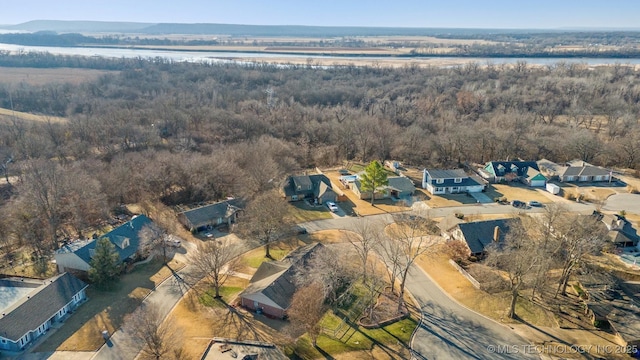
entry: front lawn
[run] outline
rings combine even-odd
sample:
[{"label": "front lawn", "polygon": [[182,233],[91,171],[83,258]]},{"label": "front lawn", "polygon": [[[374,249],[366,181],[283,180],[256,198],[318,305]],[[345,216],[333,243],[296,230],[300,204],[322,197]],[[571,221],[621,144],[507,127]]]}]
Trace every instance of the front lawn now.
[{"label": "front lawn", "polygon": [[[265,257],[265,247],[261,246],[242,255],[241,259],[241,263],[246,266],[250,268],[256,269],[263,263],[261,262],[271,260]],[[280,260],[290,252],[293,250],[288,244],[280,243],[275,243],[270,245],[270,254],[273,260]]]},{"label": "front lawn", "polygon": [[306,201],[298,201],[290,203],[289,211],[290,215],[294,218],[297,223],[319,220],[328,219],[332,218],[331,214],[328,208],[324,205],[320,205],[312,206],[306,203]]},{"label": "front lawn", "polygon": [[[102,291],[90,286],[87,290],[88,301],[80,306],[65,322],[63,326],[54,333],[35,350],[39,352],[54,351],[94,351],[100,348],[104,342],[101,332],[106,329],[112,333],[122,326],[124,317],[135,310],[146,296],[160,283],[173,274],[169,268],[163,266],[161,260],[154,260],[148,263],[138,266],[130,273],[121,276],[120,280],[111,290]],[[176,260],[169,262],[169,266],[175,271],[185,266]]]}]

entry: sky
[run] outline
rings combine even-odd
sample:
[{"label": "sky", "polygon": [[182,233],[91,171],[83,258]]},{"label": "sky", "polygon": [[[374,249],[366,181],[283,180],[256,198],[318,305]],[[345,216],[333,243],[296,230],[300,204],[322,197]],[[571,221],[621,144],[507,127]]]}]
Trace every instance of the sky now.
[{"label": "sky", "polygon": [[82,20],[138,22],[209,23],[273,25],[362,26],[387,27],[505,28],[553,29],[564,28],[640,28],[640,1],[632,0],[457,0],[317,0],[103,0],[0,0],[0,24],[17,24],[33,20]]}]

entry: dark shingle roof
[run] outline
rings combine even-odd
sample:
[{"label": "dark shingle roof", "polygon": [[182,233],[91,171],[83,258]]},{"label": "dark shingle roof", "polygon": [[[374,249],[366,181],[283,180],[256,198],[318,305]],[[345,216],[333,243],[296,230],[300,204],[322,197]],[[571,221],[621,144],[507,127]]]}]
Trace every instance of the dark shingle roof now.
[{"label": "dark shingle roof", "polygon": [[432,169],[428,169],[426,170],[433,179],[441,179],[468,178],[468,175],[462,169],[442,170]]},{"label": "dark shingle roof", "polygon": [[[444,170],[430,170],[426,169],[427,173],[431,176],[431,185],[437,188],[446,187],[463,187],[483,185],[468,175],[462,169]],[[435,179],[444,179],[443,183],[437,183]],[[456,183],[454,178],[461,178],[461,182]]]},{"label": "dark shingle roof", "polygon": [[232,199],[200,207],[183,212],[182,214],[189,223],[191,227],[196,228],[208,225],[218,218],[226,218],[231,216],[240,209],[241,203],[240,199]]},{"label": "dark shingle roof", "polygon": [[28,332],[36,329],[53,316],[68,303],[72,300],[73,296],[89,285],[67,273],[65,273],[54,278],[45,280],[43,285],[32,292],[27,299],[23,301],[4,316],[0,317],[0,335],[13,341],[17,341]]},{"label": "dark shingle roof", "polygon": [[[120,260],[123,261],[137,252],[140,241],[138,234],[139,235],[140,230],[146,226],[152,224],[152,221],[144,215],[139,215],[108,233],[101,237],[107,237],[115,246],[115,250],[118,252]],[[91,261],[92,254],[98,241],[94,240],[89,242],[84,246],[72,250],[75,254],[87,263]],[[121,246],[126,243],[125,239],[128,239],[129,245],[123,248]]]},{"label": "dark shingle roof", "polygon": [[[533,161],[493,161],[489,162],[485,169],[489,171],[494,175],[498,176],[502,176],[508,173],[515,172],[519,176],[524,176],[530,168],[539,171],[537,163]],[[502,166],[504,171],[503,173],[499,173],[499,167]]]},{"label": "dark shingle roof", "polygon": [[406,177],[402,176],[396,177],[388,177],[388,187],[401,192],[409,192],[413,193],[415,191],[415,187],[412,181]]},{"label": "dark shingle roof", "polygon": [[286,310],[290,305],[291,300],[297,288],[294,281],[295,272],[300,266],[305,266],[306,262],[315,251],[323,246],[319,243],[313,243],[297,249],[292,252],[279,262],[266,262],[262,263],[252,278],[248,287],[241,293],[240,297],[259,294],[265,297],[271,301],[281,309]]},{"label": "dark shingle roof", "polygon": [[[333,188],[329,179],[326,175],[322,174],[312,174],[314,175],[289,176],[282,186],[282,191],[287,197],[298,194],[299,195],[307,195],[312,191],[316,197],[318,193],[321,183],[322,183],[331,190]],[[299,191],[296,190],[296,185],[301,185],[303,189]],[[309,186],[311,187],[311,190],[308,190]]]},{"label": "dark shingle roof", "polygon": [[500,231],[499,238],[499,242],[504,241],[505,236],[514,224],[520,222],[520,218],[515,218],[511,219],[501,219],[475,222],[463,223],[457,224],[462,233],[465,241],[473,254],[482,253],[485,247],[493,241],[495,227],[499,227]]}]

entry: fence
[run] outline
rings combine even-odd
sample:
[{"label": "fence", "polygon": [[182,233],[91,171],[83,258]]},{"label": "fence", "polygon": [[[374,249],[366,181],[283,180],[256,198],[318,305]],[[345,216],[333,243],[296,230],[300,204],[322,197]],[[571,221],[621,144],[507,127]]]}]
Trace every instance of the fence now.
[{"label": "fence", "polygon": [[481,289],[480,283],[474,278],[465,270],[461,267],[454,261],[450,259],[449,263],[453,266],[464,276],[465,276],[476,289]]}]

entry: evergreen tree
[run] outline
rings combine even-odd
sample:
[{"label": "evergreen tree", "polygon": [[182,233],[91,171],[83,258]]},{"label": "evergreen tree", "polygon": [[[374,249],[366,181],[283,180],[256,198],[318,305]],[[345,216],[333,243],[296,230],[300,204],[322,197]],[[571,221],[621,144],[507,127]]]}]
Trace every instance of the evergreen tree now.
[{"label": "evergreen tree", "polygon": [[377,190],[384,186],[388,185],[387,173],[383,166],[382,166],[378,160],[374,160],[364,169],[365,173],[360,177],[361,187],[363,192],[371,192],[371,204],[374,205],[375,194]]},{"label": "evergreen tree", "polygon": [[119,260],[119,256],[115,249],[115,247],[107,237],[98,239],[94,251],[94,255],[90,263],[91,267],[88,272],[89,280],[95,284],[99,288],[108,288],[113,282],[117,281],[120,270]]}]

